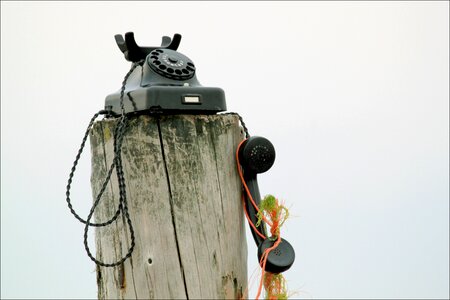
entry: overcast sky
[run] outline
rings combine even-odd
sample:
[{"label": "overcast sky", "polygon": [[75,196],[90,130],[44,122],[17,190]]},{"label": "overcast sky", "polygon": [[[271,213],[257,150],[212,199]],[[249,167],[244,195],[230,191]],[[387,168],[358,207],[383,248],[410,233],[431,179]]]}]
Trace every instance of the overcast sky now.
[{"label": "overcast sky", "polygon": [[[282,233],[296,248],[296,261],[292,269],[285,273],[291,291],[304,298],[449,298],[449,5],[448,1],[430,2],[231,2],[16,2],[1,1],[1,298],[96,298],[95,266],[85,254],[82,242],[83,226],[70,215],[65,202],[65,186],[71,165],[90,117],[104,106],[104,96],[116,91],[129,67],[113,38],[114,34],[134,31],[139,45],[157,45],[163,35],[179,33],[183,36],[179,50],[195,61],[198,79],[205,86],[218,86],[225,90],[229,111],[237,111],[243,116],[252,134],[267,136],[278,150],[274,168],[259,178],[261,194],[271,193],[285,200],[292,214]],[[74,182],[73,195],[76,209],[86,216],[91,203],[89,150],[85,153]],[[256,249],[248,234],[249,274],[257,267]]]}]

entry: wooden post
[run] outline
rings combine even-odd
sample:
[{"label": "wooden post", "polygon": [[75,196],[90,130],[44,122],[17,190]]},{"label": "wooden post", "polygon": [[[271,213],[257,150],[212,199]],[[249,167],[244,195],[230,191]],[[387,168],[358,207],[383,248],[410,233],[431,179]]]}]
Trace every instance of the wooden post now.
[{"label": "wooden post", "polygon": [[[97,267],[98,299],[207,299],[240,298],[247,285],[247,250],[241,196],[241,185],[237,174],[235,162],[235,150],[242,136],[237,117],[230,115],[176,115],[155,117],[143,115],[131,119],[123,142],[122,155],[129,211],[136,235],[136,245],[132,256],[121,267]],[[106,119],[96,123],[91,133],[92,176],[91,180],[93,195],[97,195],[113,157],[113,134],[116,121]],[[97,259],[106,262],[113,262],[125,255],[130,244],[130,234],[123,217],[106,228],[97,228],[96,233]],[[95,217],[97,222],[110,219],[118,207],[118,188],[116,176],[113,172],[113,177],[96,211]]]}]

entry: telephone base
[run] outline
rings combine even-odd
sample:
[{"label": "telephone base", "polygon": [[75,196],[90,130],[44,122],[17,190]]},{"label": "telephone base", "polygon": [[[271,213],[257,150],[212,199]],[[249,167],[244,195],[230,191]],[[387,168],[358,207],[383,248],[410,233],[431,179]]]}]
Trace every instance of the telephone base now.
[{"label": "telephone base", "polygon": [[[165,113],[176,113],[181,110],[184,113],[196,113],[213,114],[218,112],[227,111],[224,91],[220,88],[215,87],[187,86],[149,86],[130,91],[126,91],[123,99],[125,114],[132,113],[156,112]],[[105,104],[105,109],[113,112],[117,114],[121,114],[120,99],[120,91],[106,97]]]}]

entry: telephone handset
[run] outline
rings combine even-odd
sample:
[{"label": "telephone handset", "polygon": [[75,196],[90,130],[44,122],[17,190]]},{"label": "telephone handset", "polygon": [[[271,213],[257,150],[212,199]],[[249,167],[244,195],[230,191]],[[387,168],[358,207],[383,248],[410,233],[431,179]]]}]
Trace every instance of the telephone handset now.
[{"label": "telephone handset", "polygon": [[[203,87],[196,78],[196,68],[192,60],[177,50],[181,40],[181,35],[176,34],[171,38],[163,35],[161,46],[157,47],[139,47],[135,41],[133,32],[127,32],[124,39],[120,34],[115,36],[116,43],[127,61],[139,64],[130,75],[125,86],[124,108],[126,114],[133,113],[153,112],[166,113],[191,113],[212,114],[226,110],[225,92],[220,88],[214,87]],[[117,114],[121,114],[120,101],[121,90],[107,96],[105,102],[105,109]]]},{"label": "telephone handset", "polygon": [[[238,162],[243,172],[244,186],[248,192],[244,192],[246,214],[248,214],[249,220],[259,233],[264,236],[260,236],[251,226],[251,232],[255,242],[258,247],[258,261],[260,261],[265,250],[273,246],[275,241],[268,238],[267,232],[263,221],[257,227],[256,225],[258,220],[257,213],[255,206],[259,206],[261,198],[257,181],[257,175],[268,171],[274,163],[275,159],[275,150],[273,145],[268,139],[258,136],[251,136],[238,146],[237,153]],[[274,273],[280,273],[289,269],[292,265],[295,259],[295,252],[291,244],[286,240],[281,237],[281,242],[275,250],[270,252],[267,259],[265,270]]]}]

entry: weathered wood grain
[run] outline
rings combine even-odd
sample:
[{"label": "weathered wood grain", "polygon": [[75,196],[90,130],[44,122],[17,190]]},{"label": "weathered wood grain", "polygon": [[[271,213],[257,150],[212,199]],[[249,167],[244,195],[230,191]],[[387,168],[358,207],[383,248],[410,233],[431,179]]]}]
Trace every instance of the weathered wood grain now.
[{"label": "weathered wood grain", "polygon": [[[247,250],[240,194],[241,189],[235,166],[234,152],[242,136],[237,117],[221,115],[202,116],[184,115],[162,116],[158,118],[142,115],[131,120],[123,143],[122,154],[130,215],[136,233],[136,246],[131,258],[121,266],[113,268],[97,267],[98,299],[221,299],[225,298],[236,299],[242,294],[247,282]],[[94,198],[99,190],[107,170],[113,159],[113,135],[115,120],[104,120],[96,123],[91,133],[92,176],[91,181]],[[123,218],[106,228],[97,228],[96,233],[97,258],[106,262],[112,262],[125,255],[130,244],[130,233]],[[118,192],[117,179],[115,173],[95,214],[96,221],[104,221],[113,215],[118,205]]]}]

